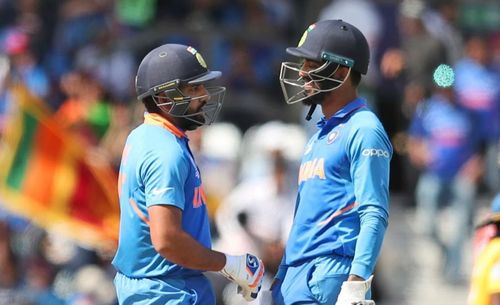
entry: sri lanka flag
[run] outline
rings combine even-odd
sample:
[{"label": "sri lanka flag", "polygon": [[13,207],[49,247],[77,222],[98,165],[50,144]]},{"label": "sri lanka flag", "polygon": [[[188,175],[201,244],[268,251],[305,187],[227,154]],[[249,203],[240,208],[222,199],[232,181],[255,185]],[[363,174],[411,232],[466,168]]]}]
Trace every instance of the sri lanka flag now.
[{"label": "sri lanka flag", "polygon": [[48,230],[55,230],[88,246],[111,248],[116,244],[118,232],[119,208],[116,188],[117,184],[117,175],[107,162],[95,154],[92,158],[87,147],[82,147],[65,131],[60,128],[43,103],[33,97],[23,87],[16,87],[11,90],[15,108],[9,116],[0,144],[0,200],[10,212],[22,215]]}]

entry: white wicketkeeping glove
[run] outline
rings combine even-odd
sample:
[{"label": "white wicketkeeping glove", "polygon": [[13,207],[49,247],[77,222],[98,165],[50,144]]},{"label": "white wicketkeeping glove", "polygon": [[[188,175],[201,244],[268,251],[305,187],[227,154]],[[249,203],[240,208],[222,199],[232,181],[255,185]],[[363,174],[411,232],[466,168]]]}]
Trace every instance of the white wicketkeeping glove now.
[{"label": "white wicketkeeping glove", "polygon": [[249,254],[238,256],[226,255],[226,263],[224,267],[220,272],[222,275],[239,285],[238,293],[242,294],[246,301],[251,301],[256,299],[261,286],[264,273],[264,266],[261,260],[257,257]]},{"label": "white wicketkeeping glove", "polygon": [[375,305],[374,300],[365,300],[366,293],[369,291],[373,277],[374,276],[370,276],[367,281],[344,281],[342,285],[340,293],[337,299],[336,305]]}]

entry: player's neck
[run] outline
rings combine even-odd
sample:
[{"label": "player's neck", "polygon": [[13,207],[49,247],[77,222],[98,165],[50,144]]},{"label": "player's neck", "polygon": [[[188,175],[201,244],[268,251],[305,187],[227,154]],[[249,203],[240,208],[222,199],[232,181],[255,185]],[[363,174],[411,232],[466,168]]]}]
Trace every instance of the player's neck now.
[{"label": "player's neck", "polygon": [[325,101],[321,104],[322,112],[326,119],[330,119],[333,115],[343,108],[352,101],[358,97],[355,88],[349,87],[342,87],[335,90],[325,97]]}]

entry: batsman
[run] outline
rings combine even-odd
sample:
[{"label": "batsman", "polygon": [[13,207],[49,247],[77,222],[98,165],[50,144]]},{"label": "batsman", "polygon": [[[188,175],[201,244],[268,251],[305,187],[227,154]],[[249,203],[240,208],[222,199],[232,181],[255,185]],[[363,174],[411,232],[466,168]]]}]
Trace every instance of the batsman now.
[{"label": "batsman", "polygon": [[204,276],[203,271],[218,271],[239,286],[238,290],[248,302],[257,298],[264,271],[262,260],[250,254],[230,255],[212,250],[208,215],[200,172],[189,147],[186,132],[211,123],[215,120],[222,106],[225,88],[220,86],[208,86],[207,82],[220,77],[221,72],[209,70],[201,54],[193,47],[177,44],[165,44],[154,49],[145,56],[139,66],[136,78],[137,97],[145,104],[144,122],[129,134],[122,156],[119,179],[120,217],[119,247],[112,263],[117,270],[115,281],[119,305],[216,305],[215,295],[209,280]]},{"label": "batsman", "polygon": [[286,102],[290,104],[301,102],[310,108],[308,119],[317,106],[321,107],[323,118],[317,123],[318,129],[306,145],[300,167],[294,220],[281,265],[269,292],[262,296],[273,299],[267,302],[278,305],[307,304],[325,304],[333,305],[372,304],[370,290],[374,269],[388,223],[389,197],[389,167],[392,154],[392,148],[382,124],[368,107],[366,101],[358,96],[357,89],[362,77],[368,70],[370,54],[368,44],[363,34],[354,26],[341,20],[324,20],[311,25],[307,28],[297,46],[286,48],[288,54],[296,58],[299,62],[282,62],[280,80]]}]

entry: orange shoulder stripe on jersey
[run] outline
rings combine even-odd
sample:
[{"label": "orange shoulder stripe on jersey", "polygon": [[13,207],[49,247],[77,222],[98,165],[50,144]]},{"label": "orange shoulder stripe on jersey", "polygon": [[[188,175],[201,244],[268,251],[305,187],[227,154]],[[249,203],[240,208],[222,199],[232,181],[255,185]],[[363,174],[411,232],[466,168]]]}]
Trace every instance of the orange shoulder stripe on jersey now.
[{"label": "orange shoulder stripe on jersey", "polygon": [[130,197],[129,202],[132,208],[139,218],[145,222],[148,226],[150,225],[149,221],[143,213],[142,213],[137,205],[137,204],[133,198],[131,198]]},{"label": "orange shoulder stripe on jersey", "polygon": [[325,220],[318,223],[317,226],[321,226],[325,225],[335,218],[350,210],[356,206],[356,202],[353,203],[345,207],[340,210],[335,211],[334,213]]},{"label": "orange shoulder stripe on jersey", "polygon": [[144,115],[145,121],[143,121],[147,124],[150,124],[160,126],[166,129],[178,137],[186,137],[185,132],[184,132],[178,128],[172,123],[165,118],[158,114],[154,113],[145,113]]}]

